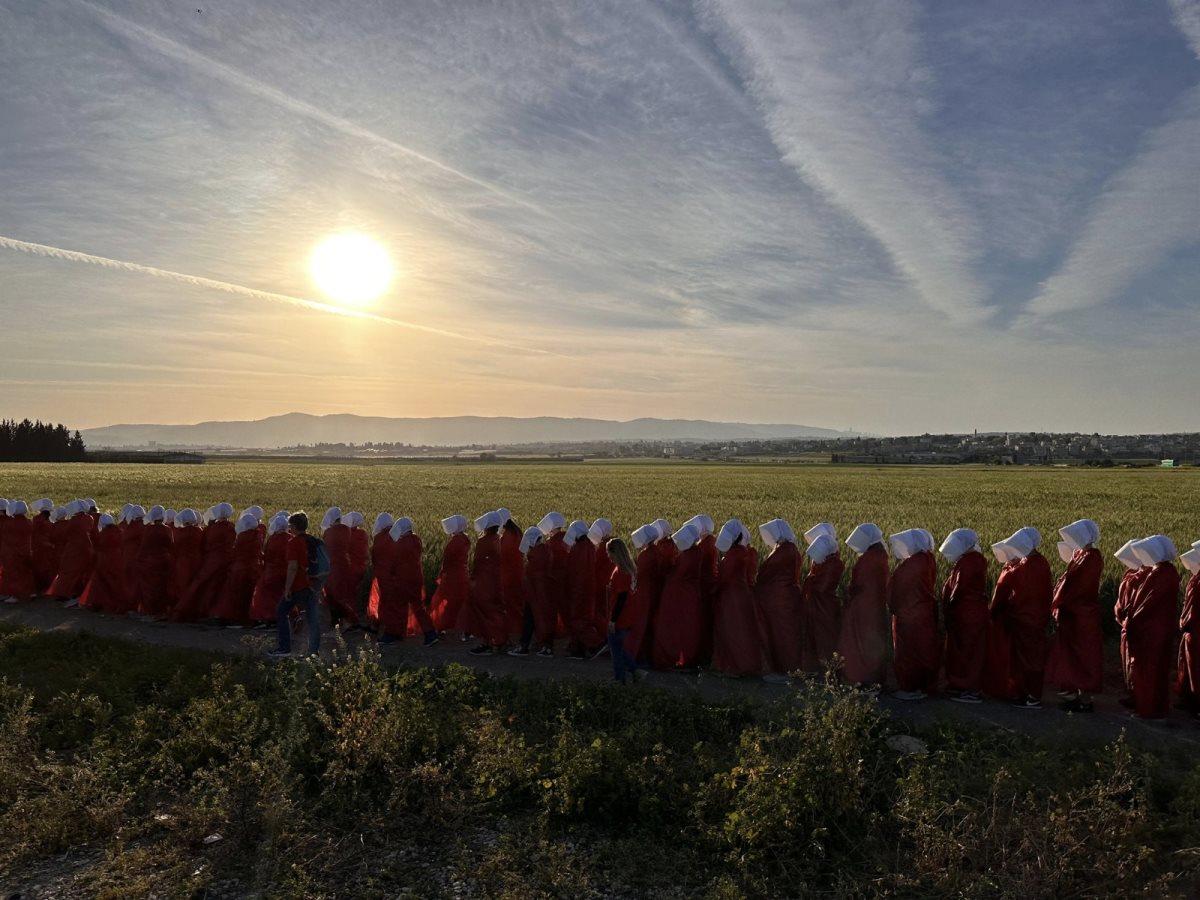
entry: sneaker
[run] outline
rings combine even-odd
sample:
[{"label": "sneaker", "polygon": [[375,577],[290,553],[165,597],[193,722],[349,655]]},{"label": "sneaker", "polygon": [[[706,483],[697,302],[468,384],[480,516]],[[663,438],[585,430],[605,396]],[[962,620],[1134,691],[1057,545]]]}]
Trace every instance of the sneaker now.
[{"label": "sneaker", "polygon": [[273,627],[273,623],[265,622],[259,622],[253,626],[253,630],[259,631],[262,630],[266,630]]},{"label": "sneaker", "polygon": [[920,689],[913,691],[896,690],[892,695],[895,699],[911,702],[920,701],[928,697],[926,692]]},{"label": "sneaker", "polygon": [[425,636],[423,643],[423,647],[431,647],[440,642],[441,636],[436,632],[431,632]]},{"label": "sneaker", "polygon": [[537,651],[536,656],[544,658],[551,658],[555,655],[551,646],[544,646]]},{"label": "sneaker", "polygon": [[518,646],[507,651],[507,655],[513,657],[526,657],[531,655],[530,648]]},{"label": "sneaker", "polygon": [[476,656],[487,656],[495,654],[495,648],[486,644],[480,644],[469,651],[470,654]]},{"label": "sneaker", "polygon": [[1040,699],[1032,696],[1024,696],[1026,697],[1014,699],[1011,704],[1014,708],[1027,709],[1040,709],[1042,705]]},{"label": "sneaker", "polygon": [[279,649],[278,648],[271,651],[266,655],[270,658],[287,658],[291,656],[290,651]]},{"label": "sneaker", "polygon": [[1077,692],[1070,690],[1062,690],[1055,693],[1057,697],[1063,700],[1069,700],[1074,698],[1077,696]]},{"label": "sneaker", "polygon": [[981,695],[977,692],[973,691],[961,691],[949,697],[952,701],[967,704],[980,704],[982,701]]},{"label": "sneaker", "polygon": [[1094,712],[1094,707],[1092,701],[1086,701],[1078,696],[1073,696],[1072,698],[1064,700],[1059,704],[1059,708],[1066,712],[1089,713]]},{"label": "sneaker", "polygon": [[78,598],[70,598],[64,603],[62,608],[67,609],[75,608],[79,607],[79,602]]},{"label": "sneaker", "polygon": [[8,596],[4,598],[4,603],[9,604],[15,604],[18,602],[18,598],[12,596]]}]

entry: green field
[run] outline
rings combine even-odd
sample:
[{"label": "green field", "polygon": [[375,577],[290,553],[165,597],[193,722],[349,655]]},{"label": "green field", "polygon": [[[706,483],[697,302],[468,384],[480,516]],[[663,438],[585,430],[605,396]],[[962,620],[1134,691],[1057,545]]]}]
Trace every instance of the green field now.
[{"label": "green field", "polygon": [[1037,527],[1045,537],[1042,549],[1056,569],[1061,568],[1053,543],[1061,526],[1086,515],[1100,523],[1110,579],[1123,571],[1110,554],[1129,538],[1164,532],[1182,549],[1200,537],[1200,470],[954,467],[884,467],[691,464],[687,463],[595,464],[317,464],[281,462],[212,462],[197,466],[53,464],[0,464],[0,496],[28,499],[49,495],[59,502],[78,496],[94,497],[103,509],[117,510],[125,502],[203,509],[225,499],[239,509],[257,502],[269,512],[282,508],[320,513],[331,504],[364,512],[369,523],[381,509],[413,518],[430,551],[427,567],[434,571],[443,540],[437,520],[460,512],[472,517],[500,506],[508,506],[521,526],[534,523],[553,508],[572,518],[609,517],[621,535],[661,515],[676,523],[703,511],[718,523],[735,516],[751,527],[776,516],[786,518],[799,531],[819,521],[832,521],[843,538],[859,522],[873,520],[887,533],[917,526],[930,529],[940,539],[954,527],[973,527],[985,542],[997,541],[1025,524]]}]

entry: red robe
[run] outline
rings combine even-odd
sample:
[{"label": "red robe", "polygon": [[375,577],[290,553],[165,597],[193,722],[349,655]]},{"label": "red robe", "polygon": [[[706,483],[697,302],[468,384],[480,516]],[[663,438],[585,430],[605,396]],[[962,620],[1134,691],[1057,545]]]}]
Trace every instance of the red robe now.
[{"label": "red robe", "polygon": [[[48,592],[51,596],[68,598],[77,597],[82,593],[89,580],[94,562],[93,533],[93,519],[85,514],[79,514],[68,520],[64,520],[63,536],[64,540],[58,572]],[[113,534],[119,534],[115,529]]]},{"label": "red robe", "polygon": [[580,651],[592,651],[601,645],[601,639],[595,628],[595,548],[590,539],[585,536],[576,541],[569,549],[567,564],[567,584],[566,597],[568,618],[567,622],[572,650]]},{"label": "red robe", "polygon": [[638,662],[649,660],[653,645],[648,639],[651,611],[657,609],[661,598],[662,582],[660,575],[658,554],[654,545],[648,545],[639,552],[636,562],[636,595],[629,619],[631,625],[630,633],[626,639],[626,646]]},{"label": "red robe", "polygon": [[361,527],[350,528],[349,544],[350,574],[352,604],[357,613],[360,594],[366,575],[370,554],[370,538],[367,532]]},{"label": "red robe", "polygon": [[603,641],[611,618],[612,605],[615,601],[615,595],[611,595],[609,590],[614,564],[607,553],[607,540],[596,546],[595,552],[593,597],[594,595],[593,627],[597,636]]},{"label": "red robe", "polygon": [[1127,640],[1135,713],[1139,718],[1162,719],[1168,715],[1169,699],[1169,678],[1179,613],[1178,596],[1181,578],[1173,562],[1163,562],[1154,566],[1140,583],[1132,599],[1126,624]]},{"label": "red robe", "polygon": [[[127,582],[131,585],[132,600],[143,614],[154,616],[166,615],[170,607],[172,554],[173,550],[173,530],[161,522],[154,522],[143,528],[132,573],[132,580]],[[131,569],[126,566],[127,577]]]},{"label": "red robe", "polygon": [[395,549],[395,541],[391,538],[389,530],[384,528],[375,535],[372,541],[371,550],[372,581],[369,592],[367,607],[367,619],[383,633],[390,633],[399,637],[405,635],[405,625],[401,625],[399,631],[393,630],[389,631],[388,624],[394,629],[397,624],[393,618],[387,623],[381,622],[381,603],[384,608],[382,612],[392,614],[388,604],[383,602],[387,586],[385,585],[391,574],[392,559]]},{"label": "red robe", "polygon": [[533,617],[534,627],[534,640],[540,647],[552,644],[556,627],[556,612],[551,587],[551,571],[553,564],[553,551],[549,545],[543,542],[531,547],[526,557],[523,585],[525,595]]},{"label": "red robe", "polygon": [[712,667],[717,671],[731,675],[757,675],[762,673],[763,655],[753,591],[757,566],[753,549],[740,544],[731,548],[719,562],[717,581],[718,587],[714,607]]},{"label": "red robe", "polygon": [[[207,604],[205,598],[190,590],[203,563],[204,555],[204,529],[198,525],[175,527],[173,537],[171,579],[171,607],[169,617],[172,621],[193,621],[206,614]],[[195,607],[189,607],[188,603],[196,603]]]},{"label": "red robe", "polygon": [[922,690],[929,694],[936,693],[941,660],[937,620],[936,562],[931,552],[921,551],[901,561],[891,575],[888,594],[888,605],[892,613],[893,661],[898,687],[903,691]]},{"label": "red robe", "polygon": [[[72,531],[71,520],[62,518],[52,524],[50,532],[54,564],[51,579],[51,584],[57,576],[62,565],[64,553],[71,538]],[[47,595],[53,596],[47,588]]]},{"label": "red robe", "polygon": [[139,598],[138,553],[145,529],[144,520],[138,519],[125,524],[124,528],[119,529],[122,536],[122,553],[126,591],[132,609],[137,609]]},{"label": "red robe", "polygon": [[1104,563],[1099,550],[1093,547],[1075,552],[1054,590],[1052,612],[1057,627],[1046,670],[1047,681],[1065,691],[1100,692],[1103,688],[1103,636],[1099,603],[1099,592]]},{"label": "red robe", "polygon": [[654,624],[654,641],[651,662],[656,669],[694,668],[700,664],[705,643],[701,575],[705,557],[702,548],[698,544],[679,554],[671,571],[664,584],[661,598]]},{"label": "red robe", "polygon": [[945,667],[948,686],[951,690],[977,692],[982,690],[990,623],[987,588],[987,560],[980,551],[969,550],[957,560],[942,587],[941,598],[946,632],[945,641]]},{"label": "red robe", "polygon": [[506,628],[510,634],[518,634],[522,631],[525,600],[523,585],[525,572],[525,558],[520,549],[523,534],[515,524],[507,523],[500,531],[501,552],[502,592],[504,605],[506,612]]},{"label": "red robe", "polygon": [[356,598],[350,558],[350,527],[338,522],[326,529],[322,537],[330,560],[330,573],[324,587],[324,600],[334,617],[339,617],[349,625],[357,624]]},{"label": "red robe", "polygon": [[646,598],[650,604],[647,610],[647,622],[642,641],[643,650],[646,661],[652,661],[654,642],[654,631],[658,617],[658,608],[661,602],[663,589],[672,571],[679,552],[673,541],[668,537],[660,540],[643,551],[649,550],[653,552],[656,565],[655,572],[655,582],[658,588],[654,594],[647,594]]},{"label": "red robe", "polygon": [[250,611],[255,590],[261,573],[263,547],[258,529],[252,528],[237,534],[231,554],[231,561],[218,603],[213,607],[212,615],[230,624],[246,625],[251,622]]},{"label": "red robe", "polygon": [[[995,636],[990,635],[985,688],[990,693],[1011,698],[1030,696],[1041,699],[1047,653],[1046,629],[1051,617],[1053,591],[1051,571],[1047,560],[1035,550],[1022,560],[1005,566],[996,584],[990,606]],[[1007,659],[1003,651],[1005,642],[1008,646]]]},{"label": "red robe", "polygon": [[250,610],[250,619],[260,622],[275,622],[278,604],[282,599],[286,584],[287,568],[286,550],[291,536],[284,531],[272,535],[266,539],[263,555],[263,564],[254,592]]},{"label": "red robe", "polygon": [[844,569],[844,563],[839,553],[834,553],[821,562],[813,564],[802,585],[801,603],[802,669],[810,673],[822,673],[836,652],[840,636],[842,608],[837,592]]},{"label": "red robe", "polygon": [[201,564],[170,617],[176,621],[185,621],[214,616],[221,600],[232,557],[235,538],[235,526],[227,520],[217,520],[204,527],[202,534]]},{"label": "red robe", "polygon": [[45,594],[56,574],[58,562],[54,542],[52,537],[54,525],[50,520],[50,514],[46,512],[38,515],[32,520],[32,535],[31,542],[37,594]]},{"label": "red robe", "polygon": [[852,684],[883,685],[886,679],[887,648],[889,644],[887,608],[889,572],[888,554],[882,544],[875,544],[858,557],[852,569],[844,607],[838,652],[844,658],[843,677]]},{"label": "red robe", "polygon": [[[126,593],[123,554],[123,536],[116,526],[108,526],[95,535],[95,562],[88,582],[79,599],[79,605],[103,613],[122,614],[134,608]],[[92,522],[90,517],[83,516],[79,519],[85,523],[90,536]]]},{"label": "red robe", "polygon": [[1114,610],[1114,617],[1121,629],[1120,640],[1120,656],[1123,681],[1126,689],[1131,695],[1133,690],[1129,661],[1127,629],[1128,616],[1134,596],[1141,583],[1150,573],[1149,566],[1127,571],[1123,577],[1118,589]]},{"label": "red robe", "polygon": [[469,599],[470,619],[482,641],[496,647],[502,646],[508,641],[507,619],[502,596],[500,539],[498,533],[489,531],[477,538],[472,563]]},{"label": "red robe", "polygon": [[796,545],[791,542],[783,542],[776,545],[764,562],[756,580],[755,599],[767,669],[773,673],[788,673],[800,670],[802,666],[801,641],[801,591],[799,585],[802,558]]},{"label": "red robe", "polygon": [[470,579],[468,565],[470,550],[470,540],[463,532],[449,538],[444,550],[436,590],[430,606],[430,613],[436,629],[440,631],[456,628],[460,614],[467,606],[467,600],[470,589]]},{"label": "red robe", "polygon": [[565,631],[569,623],[569,612],[567,608],[567,566],[570,550],[565,541],[565,534],[561,530],[551,535],[545,542],[551,550],[549,576],[547,585],[556,616],[556,633],[560,634]]},{"label": "red robe", "polygon": [[1194,714],[1200,713],[1200,572],[1191,576],[1185,589],[1183,606],[1179,622],[1181,634],[1178,656],[1177,690],[1182,706]]},{"label": "red robe", "polygon": [[33,529],[33,522],[23,516],[8,517],[5,527],[3,542],[0,546],[0,595],[25,599],[33,596],[37,589],[32,545]]},{"label": "red robe", "polygon": [[[423,546],[419,536],[410,532],[396,541],[387,582],[395,593],[394,604],[407,612],[405,627],[408,633],[425,635],[435,630],[433,622],[425,603],[425,581],[423,563]],[[404,635],[403,630],[398,636]]]}]

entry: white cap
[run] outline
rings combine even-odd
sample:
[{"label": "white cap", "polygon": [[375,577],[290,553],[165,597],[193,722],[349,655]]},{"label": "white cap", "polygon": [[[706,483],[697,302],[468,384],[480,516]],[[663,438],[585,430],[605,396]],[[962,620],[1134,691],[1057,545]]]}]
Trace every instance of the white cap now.
[{"label": "white cap", "polygon": [[200,516],[193,508],[184,508],[177,513],[176,518],[176,522],[181,525],[197,525],[200,521]]},{"label": "white cap", "polygon": [[1140,541],[1133,542],[1133,552],[1144,565],[1153,565],[1174,560],[1176,556],[1176,549],[1172,541],[1164,535],[1152,535]]},{"label": "white cap", "polygon": [[413,530],[413,523],[410,517],[403,516],[396,519],[392,524],[389,530],[389,536],[394,540],[398,540],[406,535],[411,534]]},{"label": "white cap", "polygon": [[164,510],[164,522],[167,524],[172,524],[176,521],[177,515],[177,511],[171,507]]},{"label": "white cap", "polygon": [[342,512],[339,507],[333,506],[327,510],[321,522],[320,528],[324,530],[339,522],[342,516]]},{"label": "white cap", "polygon": [[530,526],[523,534],[519,549],[521,553],[526,554],[535,546],[542,541],[544,535],[540,528],[536,526]]},{"label": "white cap", "polygon": [[1189,572],[1194,574],[1200,571],[1200,549],[1192,548],[1180,555],[1180,559]]},{"label": "white cap", "polygon": [[1135,544],[1138,539],[1133,539],[1128,541],[1114,553],[1114,557],[1118,559],[1128,570],[1135,570],[1141,567],[1142,563],[1133,550]]},{"label": "white cap", "polygon": [[133,508],[133,504],[128,502],[122,505],[120,515],[120,521],[123,523],[128,523],[130,519],[130,513]]},{"label": "white cap", "polygon": [[1059,529],[1059,533],[1067,544],[1071,547],[1072,551],[1084,549],[1097,543],[1100,537],[1100,530],[1097,524],[1089,519],[1081,519]]},{"label": "white cap", "polygon": [[83,512],[90,512],[91,509],[97,508],[97,501],[93,498],[85,498],[83,502],[87,505],[86,506]]},{"label": "white cap", "polygon": [[1193,550],[1194,549],[1200,550],[1200,540],[1196,540],[1198,541],[1193,542],[1191,546]]},{"label": "white cap", "polygon": [[501,525],[503,525],[513,518],[511,512],[508,508],[502,507],[495,511],[499,514],[501,521]]},{"label": "white cap", "polygon": [[101,515],[98,521],[98,530],[102,531],[106,528],[114,524],[114,518],[106,513]]},{"label": "white cap", "polygon": [[672,528],[669,521],[664,518],[660,518],[651,523],[655,526],[659,533],[659,540],[668,537],[672,534]]},{"label": "white cap", "polygon": [[676,546],[681,552],[689,549],[693,547],[701,537],[700,530],[694,525],[686,524],[673,533],[672,538]]},{"label": "white cap", "polygon": [[1060,541],[1056,543],[1056,547],[1061,560],[1068,564],[1072,561],[1075,551],[1071,544],[1065,541]]},{"label": "white cap", "polygon": [[285,532],[288,524],[288,519],[286,515],[277,514],[268,522],[267,532],[268,536],[272,536],[278,533]]},{"label": "white cap", "polygon": [[745,544],[747,542],[745,525],[737,519],[731,519],[724,523],[716,540],[716,546],[719,552],[728,552],[740,538]]},{"label": "white cap", "polygon": [[565,517],[559,512],[553,511],[546,514],[537,526],[544,535],[548,535],[555,530],[565,528],[567,523]]},{"label": "white cap", "polygon": [[660,536],[657,526],[652,523],[641,526],[631,533],[631,539],[635,549],[640,549],[658,540]]},{"label": "white cap", "polygon": [[9,502],[6,498],[0,498],[0,513],[7,514],[8,510]]},{"label": "white cap", "polygon": [[790,525],[784,519],[776,518],[760,525],[759,529],[760,537],[766,545],[772,548],[782,542],[795,542],[796,536]]},{"label": "white cap", "polygon": [[64,510],[64,514],[66,518],[72,518],[76,516],[87,512],[87,508],[84,504],[83,500],[76,499],[67,504]]},{"label": "white cap", "polygon": [[837,553],[838,547],[836,540],[827,533],[816,536],[806,549],[806,555],[810,557],[814,563],[820,563]]},{"label": "white cap", "polygon": [[702,514],[698,514],[687,521],[684,525],[695,525],[700,532],[701,537],[715,533],[715,524],[711,517]]},{"label": "white cap", "polygon": [[859,554],[863,554],[872,546],[883,541],[883,532],[873,523],[862,523],[853,530],[845,542],[853,551]]},{"label": "white cap", "polygon": [[264,511],[261,506],[256,505],[252,505],[243,510],[239,516],[251,515],[255,518],[256,522],[261,522],[264,515]]},{"label": "white cap", "polygon": [[998,562],[1002,565],[1006,565],[1017,561],[1022,558],[1022,554],[1015,548],[1010,545],[1006,540],[1002,540],[991,545],[991,549]]},{"label": "white cap", "polygon": [[390,529],[394,523],[394,517],[388,512],[380,512],[373,525],[372,534],[377,535],[383,531]]},{"label": "white cap", "polygon": [[502,526],[504,522],[497,511],[492,511],[483,514],[474,521],[474,527],[477,532],[484,532],[490,528],[497,528]]},{"label": "white cap", "polygon": [[66,507],[56,507],[51,511],[50,520],[52,522],[57,522],[67,517],[67,512]]},{"label": "white cap", "polygon": [[150,522],[160,522],[164,520],[166,516],[166,510],[160,505],[155,505],[150,508],[147,518],[148,518]]},{"label": "white cap", "polygon": [[139,505],[134,505],[130,508],[127,521],[131,522],[139,520],[144,520],[146,515],[145,509]]},{"label": "white cap", "polygon": [[28,512],[28,507],[25,501],[19,500],[10,501],[8,505],[8,513],[12,516],[25,516]]},{"label": "white cap", "polygon": [[342,515],[342,523],[348,527],[353,529],[362,526],[365,521],[365,517],[363,513],[356,511],[346,513]]},{"label": "white cap", "polygon": [[53,510],[54,506],[53,501],[49,498],[42,498],[33,502],[31,505],[32,511],[39,513]]},{"label": "white cap", "polygon": [[567,528],[564,538],[567,545],[572,545],[582,538],[587,537],[589,530],[588,524],[582,520],[573,520]]},{"label": "white cap", "polygon": [[247,531],[257,530],[258,520],[252,515],[248,514],[244,514],[240,516],[235,524],[235,534],[240,534]]},{"label": "white cap", "polygon": [[610,520],[603,518],[599,518],[593,522],[588,531],[588,537],[593,543],[598,546],[610,537],[613,531],[613,526]]},{"label": "white cap", "polygon": [[1017,552],[1019,558],[1024,558],[1031,554],[1041,542],[1040,532],[1035,528],[1027,526],[1020,529],[1003,542]]},{"label": "white cap", "polygon": [[464,532],[469,527],[470,523],[464,515],[453,515],[441,521],[441,525],[444,531],[447,535],[452,536]]},{"label": "white cap", "polygon": [[220,520],[230,519],[235,513],[233,506],[227,502],[221,502],[212,508],[213,519]]},{"label": "white cap", "polygon": [[967,528],[959,528],[950,532],[940,547],[939,552],[952,564],[958,561],[964,554],[973,549],[979,549],[979,539],[977,534],[974,530]]},{"label": "white cap", "polygon": [[908,529],[889,536],[889,541],[894,556],[900,560],[904,560],[925,548],[926,538],[921,529]]},{"label": "white cap", "polygon": [[826,534],[836,541],[836,531],[833,525],[827,522],[822,522],[813,526],[805,532],[803,536],[806,544],[811,545],[821,534]]}]

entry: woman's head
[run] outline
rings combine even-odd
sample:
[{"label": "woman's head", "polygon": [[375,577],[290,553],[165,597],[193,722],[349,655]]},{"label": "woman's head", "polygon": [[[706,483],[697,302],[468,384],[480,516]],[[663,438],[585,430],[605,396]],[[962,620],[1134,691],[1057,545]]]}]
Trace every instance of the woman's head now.
[{"label": "woman's head", "polygon": [[627,546],[622,540],[615,538],[609,540],[606,546],[610,558],[615,565],[632,578],[636,573],[636,567]]}]

